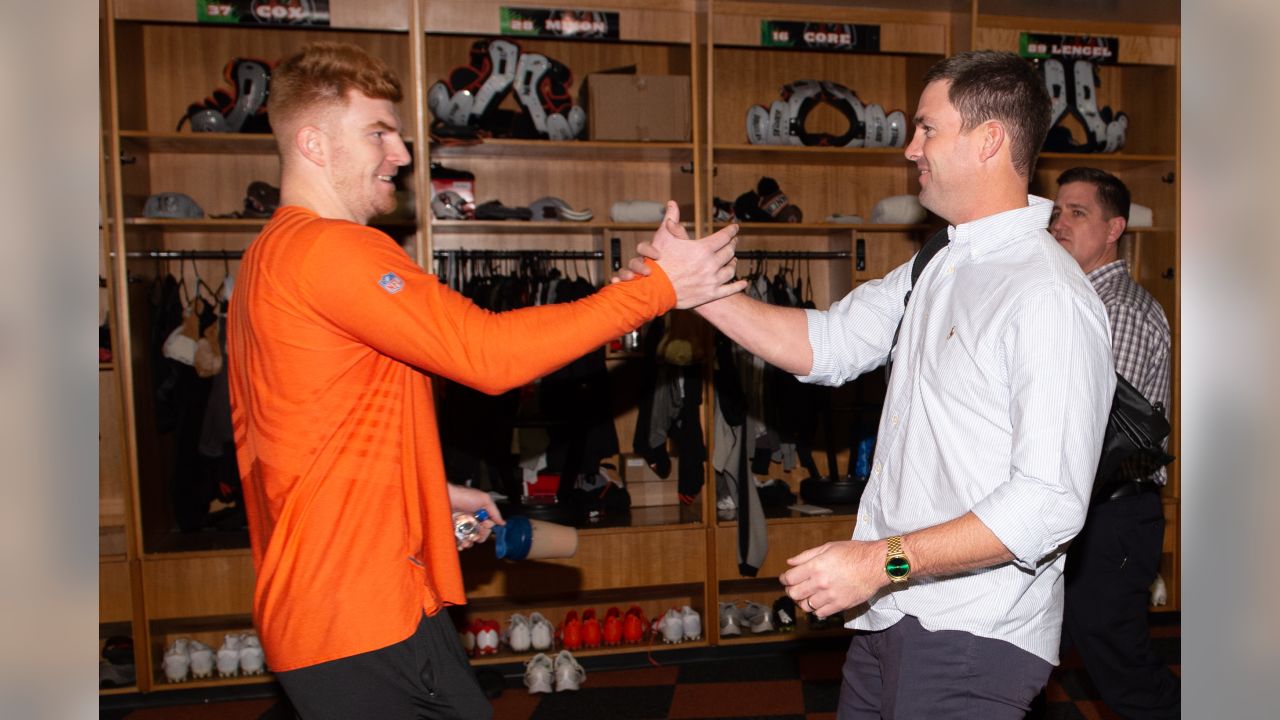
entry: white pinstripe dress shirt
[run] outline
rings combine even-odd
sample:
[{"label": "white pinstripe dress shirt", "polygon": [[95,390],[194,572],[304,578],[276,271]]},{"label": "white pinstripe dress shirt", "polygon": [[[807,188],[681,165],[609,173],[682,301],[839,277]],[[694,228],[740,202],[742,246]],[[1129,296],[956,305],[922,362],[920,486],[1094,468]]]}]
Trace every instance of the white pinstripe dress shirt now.
[{"label": "white pinstripe dress shirt", "polygon": [[[872,631],[887,628],[909,613],[928,630],[958,630],[1010,642],[1056,665],[1061,631],[1063,547],[1083,526],[1114,386],[1108,319],[1103,305],[1073,258],[1046,231],[1052,203],[1031,195],[1028,206],[949,228],[950,242],[922,273],[905,316],[881,420],[870,482],[862,498],[853,538],[871,541],[940,524],[972,511],[1004,544],[1017,559],[997,566],[942,578],[920,578],[880,591],[848,626]],[[879,280],[863,284],[825,312],[807,311],[808,332],[814,355],[813,369],[802,381],[837,385],[884,364],[910,281],[910,261]]]}]

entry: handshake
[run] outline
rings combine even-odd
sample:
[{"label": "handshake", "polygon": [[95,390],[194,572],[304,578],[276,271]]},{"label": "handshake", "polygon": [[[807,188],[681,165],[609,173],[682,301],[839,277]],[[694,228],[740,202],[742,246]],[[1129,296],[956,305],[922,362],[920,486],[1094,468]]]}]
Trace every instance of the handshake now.
[{"label": "handshake", "polygon": [[637,247],[638,255],[612,279],[613,283],[628,281],[640,276],[648,276],[653,271],[646,259],[662,268],[674,288],[676,296],[676,309],[689,309],[742,292],[747,287],[747,280],[736,280],[736,259],[735,254],[738,225],[732,224],[704,238],[692,240],[681,225],[678,206],[672,201],[668,201],[662,223],[650,241],[640,243]]}]

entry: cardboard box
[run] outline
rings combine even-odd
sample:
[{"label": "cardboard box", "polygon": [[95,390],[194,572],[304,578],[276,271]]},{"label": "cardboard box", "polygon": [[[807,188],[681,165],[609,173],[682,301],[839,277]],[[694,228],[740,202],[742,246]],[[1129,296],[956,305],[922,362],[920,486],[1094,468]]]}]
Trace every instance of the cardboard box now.
[{"label": "cardboard box", "polygon": [[[673,476],[665,480],[657,476],[642,458],[637,456],[626,456],[624,460],[624,468],[625,486],[630,496],[632,507],[646,507],[679,504],[674,469]],[[674,468],[678,460],[672,458]]]},{"label": "cardboard box", "polygon": [[691,137],[690,78],[685,76],[667,76],[598,73],[588,75],[580,93],[588,114],[588,132],[590,140],[650,141],[664,141],[687,142]]}]

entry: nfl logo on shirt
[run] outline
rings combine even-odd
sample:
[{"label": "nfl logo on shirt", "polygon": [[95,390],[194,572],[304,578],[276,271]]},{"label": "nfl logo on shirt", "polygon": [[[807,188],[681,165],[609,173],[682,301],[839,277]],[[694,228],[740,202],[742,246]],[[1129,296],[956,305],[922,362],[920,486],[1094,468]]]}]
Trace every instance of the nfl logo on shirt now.
[{"label": "nfl logo on shirt", "polygon": [[401,291],[404,287],[404,282],[399,276],[392,272],[388,272],[381,277],[378,283],[384,290],[391,294],[395,294]]}]

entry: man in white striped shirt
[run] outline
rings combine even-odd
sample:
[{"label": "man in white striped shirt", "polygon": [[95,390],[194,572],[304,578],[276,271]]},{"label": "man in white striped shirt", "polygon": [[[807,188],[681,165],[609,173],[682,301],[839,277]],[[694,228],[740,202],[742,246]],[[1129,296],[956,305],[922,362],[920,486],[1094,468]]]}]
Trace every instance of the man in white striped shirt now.
[{"label": "man in white striped shirt", "polygon": [[[1064,638],[1075,646],[1102,699],[1120,716],[1129,719],[1164,719],[1180,717],[1180,686],[1177,678],[1151,648],[1148,624],[1149,587],[1157,575],[1162,554],[1164,519],[1159,489],[1167,482],[1164,467],[1143,477],[1143,471],[1122,466],[1119,477],[1102,490],[1084,528],[1069,549],[1066,567]],[[1120,179],[1097,168],[1079,167],[1062,172],[1049,229],[1057,241],[1075,258],[1101,298],[1111,322],[1116,370],[1151,402],[1168,406],[1170,367],[1170,327],[1161,305],[1130,276],[1128,263],[1119,257],[1117,243],[1126,228],[1130,205],[1130,192]]]},{"label": "man in white striped shirt", "polygon": [[[1057,663],[1062,615],[1064,547],[1083,525],[1114,385],[1106,312],[1079,267],[1046,231],[1051,204],[1026,192],[1049,123],[1050,105],[1044,84],[1026,59],[986,50],[948,57],[927,71],[907,158],[918,169],[921,204],[947,221],[950,242],[925,269],[904,312],[911,262],[857,288],[826,311],[779,308],[736,295],[701,307],[697,311],[745,348],[805,381],[837,386],[886,363],[900,319],[901,332],[879,427],[875,459],[851,540],[826,543],[787,560],[793,567],[779,578],[800,607],[823,617],[854,607],[856,633],[845,662],[839,718],[1021,718]],[[642,254],[661,255],[661,247],[640,246]]]}]

